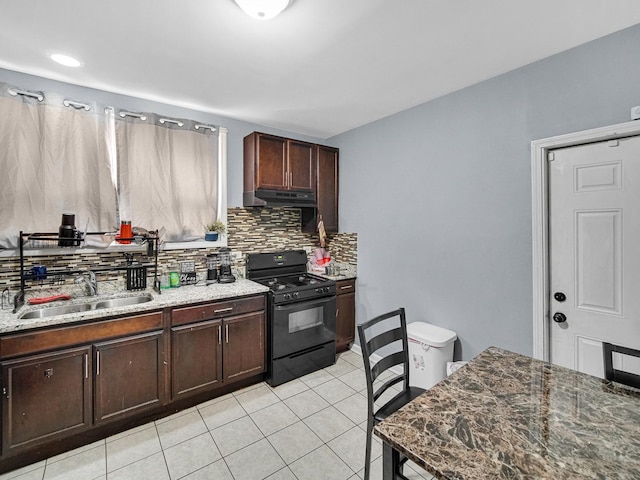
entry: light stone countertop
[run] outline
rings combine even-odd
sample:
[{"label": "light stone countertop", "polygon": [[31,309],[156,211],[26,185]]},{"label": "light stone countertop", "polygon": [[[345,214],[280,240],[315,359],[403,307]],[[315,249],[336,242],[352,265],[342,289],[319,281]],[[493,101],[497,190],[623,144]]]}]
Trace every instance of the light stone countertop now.
[{"label": "light stone countertop", "polygon": [[[150,288],[145,290],[132,292],[126,291],[113,292],[108,288],[100,288],[101,295],[77,297],[67,301],[57,301],[41,305],[30,305],[26,304],[14,315],[11,310],[0,310],[0,334],[4,334],[42,327],[60,325],[116,315],[131,314],[157,310],[169,307],[192,304],[209,301],[214,301],[265,293],[269,291],[268,287],[246,279],[237,279],[236,282],[225,284],[182,286],[178,288],[163,289],[161,295]],[[49,308],[123,297],[136,296],[149,293],[154,299],[148,302],[134,305],[101,309],[33,319],[22,319],[18,318],[20,314],[41,308]],[[48,295],[44,294],[36,295],[42,297],[55,294],[47,291]],[[100,282],[99,287],[104,287]]]},{"label": "light stone countertop", "polygon": [[312,271],[309,273],[312,273],[328,279],[337,281],[353,279],[357,278],[357,270],[355,265],[339,263],[334,264],[339,268],[339,275],[329,275],[322,273]]}]

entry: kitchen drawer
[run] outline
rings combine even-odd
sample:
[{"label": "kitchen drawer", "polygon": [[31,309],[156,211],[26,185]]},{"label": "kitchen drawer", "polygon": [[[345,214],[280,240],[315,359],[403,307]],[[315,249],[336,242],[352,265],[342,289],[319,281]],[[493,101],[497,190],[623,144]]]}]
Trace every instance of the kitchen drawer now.
[{"label": "kitchen drawer", "polygon": [[347,293],[351,293],[355,292],[355,279],[350,279],[348,280],[341,280],[336,282],[336,294],[339,295]]},{"label": "kitchen drawer", "polygon": [[98,321],[90,323],[8,335],[0,338],[0,359],[4,359],[28,354],[77,345],[92,343],[99,340],[145,332],[162,328],[162,312],[156,312]]},{"label": "kitchen drawer", "polygon": [[251,312],[265,310],[265,296],[261,295],[252,297],[204,304],[196,306],[173,309],[171,314],[172,318],[172,326],[181,325],[215,318],[228,317],[234,315]]}]

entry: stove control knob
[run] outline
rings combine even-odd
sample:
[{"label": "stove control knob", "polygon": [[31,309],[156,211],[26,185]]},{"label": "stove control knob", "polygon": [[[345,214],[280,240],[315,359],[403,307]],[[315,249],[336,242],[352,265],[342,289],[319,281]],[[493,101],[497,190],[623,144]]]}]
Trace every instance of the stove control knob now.
[{"label": "stove control knob", "polygon": [[285,293],[283,296],[285,300],[287,300],[291,298],[291,295],[289,293]]},{"label": "stove control knob", "polygon": [[294,298],[298,298],[299,294],[299,292],[294,292],[293,295]]},{"label": "stove control knob", "polygon": [[324,287],[323,291],[325,292],[323,293],[328,293],[330,289],[328,288],[330,287]]}]

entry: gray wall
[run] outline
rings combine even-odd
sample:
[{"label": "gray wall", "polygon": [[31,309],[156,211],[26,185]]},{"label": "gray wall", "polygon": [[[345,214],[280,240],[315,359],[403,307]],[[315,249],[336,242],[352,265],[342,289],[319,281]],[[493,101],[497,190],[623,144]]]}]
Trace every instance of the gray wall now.
[{"label": "gray wall", "polygon": [[259,131],[308,141],[316,143],[324,143],[320,139],[240,121],[231,118],[146,100],[78,86],[4,69],[0,69],[0,81],[18,87],[32,90],[53,91],[80,100],[84,99],[97,101],[109,105],[135,111],[143,111],[196,120],[208,123],[220,125],[228,129],[227,141],[228,145],[228,207],[242,207],[243,179],[243,137],[254,131]]},{"label": "gray wall", "polygon": [[327,142],[340,147],[340,226],[343,231],[358,232],[357,322],[402,305],[407,309],[408,321],[426,321],[455,330],[460,338],[455,357],[469,359],[491,344],[527,354],[532,354],[531,175],[530,170],[530,142],[535,139],[628,121],[630,106],[640,104],[640,26],[636,26],[332,138]]}]

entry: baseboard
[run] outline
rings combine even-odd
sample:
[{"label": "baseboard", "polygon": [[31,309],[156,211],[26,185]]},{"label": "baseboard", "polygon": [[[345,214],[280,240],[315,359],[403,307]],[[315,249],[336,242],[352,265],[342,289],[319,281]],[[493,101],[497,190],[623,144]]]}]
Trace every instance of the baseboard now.
[{"label": "baseboard", "polygon": [[[362,356],[362,350],[360,346],[354,343],[351,348],[350,351],[360,356]],[[402,368],[397,366],[392,368],[391,367],[391,371],[398,375],[402,373]],[[371,359],[375,362],[379,361],[381,357],[375,354],[371,356]]]}]

